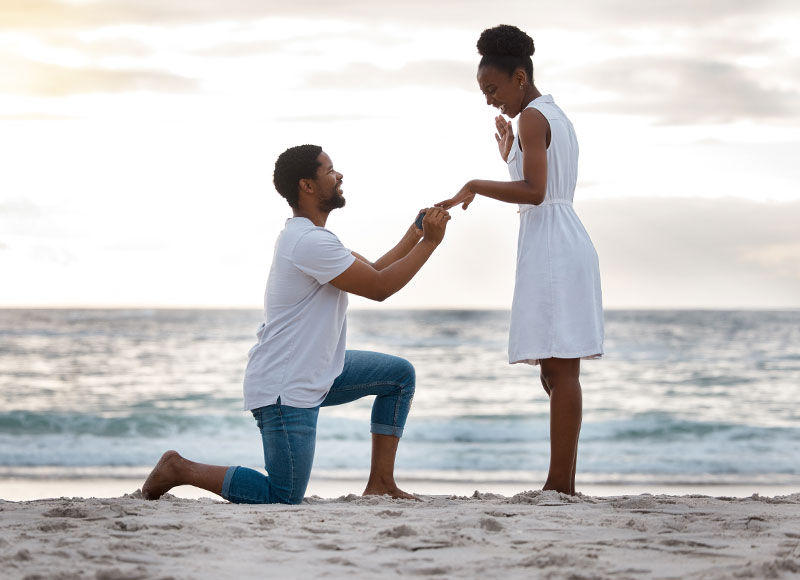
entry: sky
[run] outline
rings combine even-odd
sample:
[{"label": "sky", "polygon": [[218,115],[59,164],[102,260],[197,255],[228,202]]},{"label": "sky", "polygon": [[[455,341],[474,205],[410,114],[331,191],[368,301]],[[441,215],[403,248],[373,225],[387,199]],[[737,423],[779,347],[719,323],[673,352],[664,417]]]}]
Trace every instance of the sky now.
[{"label": "sky", "polygon": [[[800,25],[800,4],[795,0],[627,0],[375,2],[368,1],[174,0],[0,0],[0,291],[0,307],[261,307],[275,239],[292,211],[271,185],[274,160],[285,148],[302,143],[321,144],[343,176],[346,207],[331,214],[327,225],[348,248],[375,260],[399,240],[419,209],[452,196],[469,179],[509,179],[493,138],[495,110],[487,106],[476,82],[477,38],[483,29],[502,23],[518,25],[535,39],[534,79],[542,93],[551,94],[575,124],[581,149],[575,206],[599,253],[606,308],[800,308]],[[513,290],[518,215],[515,206],[482,198],[464,212],[456,207],[443,244],[409,286],[380,305],[354,296],[351,307],[410,308],[509,308]]]}]

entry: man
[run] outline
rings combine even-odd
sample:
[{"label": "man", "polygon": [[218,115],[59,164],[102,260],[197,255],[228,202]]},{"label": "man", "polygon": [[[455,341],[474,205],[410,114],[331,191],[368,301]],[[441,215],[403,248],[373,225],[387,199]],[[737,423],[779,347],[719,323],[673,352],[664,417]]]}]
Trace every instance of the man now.
[{"label": "man", "polygon": [[174,451],[166,451],[142,487],[143,498],[157,499],[174,486],[187,484],[206,489],[236,503],[300,503],[304,496],[312,467],[319,407],[346,403],[368,395],[377,395],[372,410],[372,465],[364,495],[389,495],[394,498],[414,498],[398,488],[394,480],[395,455],[415,389],[414,367],[404,359],[379,353],[345,350],[348,292],[381,302],[399,290],[413,278],[443,239],[449,214],[441,208],[427,208],[421,230],[412,224],[398,244],[374,264],[345,248],[333,233],[324,228],[330,212],[345,205],[341,187],[343,175],[335,170],[331,159],[319,146],[303,145],[291,148],[280,155],[275,165],[274,182],[277,191],[285,198],[294,212],[277,240],[265,296],[265,319],[258,331],[258,343],[251,349],[244,381],[245,408],[252,411],[261,432],[267,476],[248,468],[206,465],[187,460]]}]

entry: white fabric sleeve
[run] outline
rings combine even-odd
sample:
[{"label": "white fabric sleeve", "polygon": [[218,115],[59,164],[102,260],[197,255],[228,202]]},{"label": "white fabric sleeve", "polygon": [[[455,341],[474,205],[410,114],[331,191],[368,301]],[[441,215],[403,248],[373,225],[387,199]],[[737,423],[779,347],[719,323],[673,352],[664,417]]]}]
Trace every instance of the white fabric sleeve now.
[{"label": "white fabric sleeve", "polygon": [[326,284],[349,268],[356,259],[353,255],[331,231],[320,228],[310,231],[302,236],[295,246],[293,254],[293,260],[298,269],[317,280],[321,284]]}]

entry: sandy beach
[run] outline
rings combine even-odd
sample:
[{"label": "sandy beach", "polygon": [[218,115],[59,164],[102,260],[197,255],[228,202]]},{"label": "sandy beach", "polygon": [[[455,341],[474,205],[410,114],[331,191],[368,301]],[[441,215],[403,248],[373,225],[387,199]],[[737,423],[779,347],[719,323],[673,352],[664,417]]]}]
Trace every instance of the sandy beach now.
[{"label": "sandy beach", "polygon": [[691,495],[567,496],[552,492],[530,491],[510,496],[476,492],[470,496],[422,496],[419,502],[347,495],[330,500],[311,495],[302,505],[235,505],[207,498],[189,499],[169,495],[157,502],[144,501],[138,492],[114,498],[66,498],[16,502],[0,500],[0,557],[4,578],[33,580],[37,578],[123,580],[158,578],[193,579],[267,577],[298,578],[368,578],[406,576],[425,576],[447,578],[552,578],[577,579],[704,578],[788,578],[800,575],[800,493],[785,496],[740,498]]}]

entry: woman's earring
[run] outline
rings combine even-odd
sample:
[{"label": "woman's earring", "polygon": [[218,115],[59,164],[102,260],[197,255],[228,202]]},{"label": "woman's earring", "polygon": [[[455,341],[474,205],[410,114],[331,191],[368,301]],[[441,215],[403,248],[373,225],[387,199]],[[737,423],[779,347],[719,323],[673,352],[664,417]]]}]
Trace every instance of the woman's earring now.
[{"label": "woman's earring", "polygon": [[522,83],[521,83],[519,87],[521,91],[522,89],[523,91],[524,85]]}]

